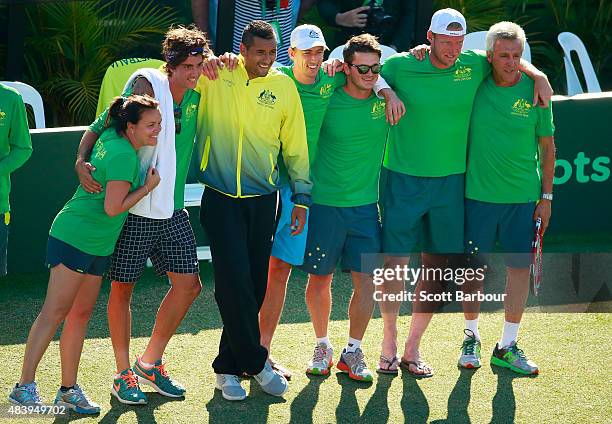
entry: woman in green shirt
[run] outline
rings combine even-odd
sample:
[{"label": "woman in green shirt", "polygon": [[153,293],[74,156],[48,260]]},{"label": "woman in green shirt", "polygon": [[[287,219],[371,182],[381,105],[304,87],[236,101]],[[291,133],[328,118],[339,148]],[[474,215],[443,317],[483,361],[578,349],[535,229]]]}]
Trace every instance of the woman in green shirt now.
[{"label": "woman in green shirt", "polygon": [[156,187],[160,180],[159,174],[153,168],[149,169],[144,183],[140,185],[138,160],[136,150],[144,146],[155,146],[161,127],[161,115],[158,109],[158,102],[147,96],[116,97],[109,110],[112,126],[105,131],[95,145],[91,163],[95,168],[94,175],[104,188],[101,193],[88,194],[80,185],[74,195],[57,215],[51,227],[47,251],[47,265],[51,270],[45,302],[28,335],[20,381],[8,397],[11,402],[18,405],[40,407],[42,403],[34,379],[37,366],[60,324],[64,322],[60,343],[60,352],[62,367],[62,385],[55,399],[55,404],[63,408],[70,408],[79,413],[94,414],[100,411],[99,406],[88,399],[76,382],[78,367],[88,321],[98,296],[103,274],[107,270],[110,258],[129,209]]}]

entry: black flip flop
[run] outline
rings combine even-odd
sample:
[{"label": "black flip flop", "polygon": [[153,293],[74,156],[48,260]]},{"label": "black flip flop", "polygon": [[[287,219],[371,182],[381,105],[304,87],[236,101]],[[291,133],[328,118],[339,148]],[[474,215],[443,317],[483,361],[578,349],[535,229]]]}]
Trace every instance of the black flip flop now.
[{"label": "black flip flop", "polygon": [[[379,364],[376,370],[378,373],[383,374],[394,375],[398,375],[399,371],[398,368],[392,369],[391,368],[396,364],[398,364],[398,357],[396,356],[391,359],[391,360],[385,356],[381,355],[379,359]],[[380,367],[381,362],[385,364],[387,366],[384,368]]]},{"label": "black flip flop", "polygon": [[406,372],[413,377],[418,379],[423,378],[428,378],[433,376],[433,372],[425,373],[416,373],[410,370],[410,365],[414,365],[418,369],[423,370],[427,367],[432,368],[421,360],[415,361],[407,361],[401,358],[400,364],[400,368]]}]

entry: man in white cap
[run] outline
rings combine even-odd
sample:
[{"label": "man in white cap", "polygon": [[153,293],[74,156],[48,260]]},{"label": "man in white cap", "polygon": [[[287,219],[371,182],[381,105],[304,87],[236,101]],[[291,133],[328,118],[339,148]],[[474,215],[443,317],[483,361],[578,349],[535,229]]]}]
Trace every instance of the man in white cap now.
[{"label": "man in white cap", "polygon": [[[410,332],[405,347],[400,366],[414,377],[428,377],[433,375],[432,368],[421,360],[419,352],[420,340],[428,325],[438,304],[426,296],[442,292],[440,272],[427,272],[447,268],[449,255],[463,252],[464,230],[464,183],[468,132],[473,102],[480,83],[490,74],[491,69],[484,52],[461,51],[466,30],[466,19],[455,9],[441,9],[433,15],[427,37],[432,47],[423,61],[403,52],[386,60],[382,74],[401,99],[408,104],[407,117],[391,129],[383,164],[388,171],[387,182],[382,194],[383,250],[386,256],[385,267],[393,269],[407,267],[410,252],[421,251],[423,270],[416,284]],[[397,317],[400,305],[399,301],[386,301],[380,303],[384,324],[384,332],[379,372],[397,372]],[[534,80],[534,102],[548,104],[552,91],[545,75],[522,59],[521,70]],[[403,289],[404,280],[400,274],[382,284],[385,294],[397,293]]]},{"label": "man in white cap", "polygon": [[[315,159],[319,134],[330,99],[336,88],[344,86],[347,78],[343,72],[330,76],[321,69],[324,52],[328,48],[321,30],[315,25],[300,25],[293,30],[290,41],[289,56],[293,62],[293,66],[276,68],[293,80],[298,90],[304,112],[306,126],[309,160],[311,165]],[[293,266],[303,265],[308,225],[301,234],[296,234],[289,217],[293,207],[286,171],[283,166],[283,161],[277,161],[280,165],[282,209],[275,236],[269,264],[268,285],[265,299],[260,312],[261,344],[270,351],[271,342],[283,310],[288,280]],[[386,114],[389,124],[395,124],[405,111],[403,104],[384,81],[380,78],[373,89],[379,96],[384,98],[387,104]],[[290,379],[292,373],[270,358],[271,365]],[[318,341],[331,348],[327,334]],[[321,305],[314,305],[327,311],[331,306],[331,302]]]}]

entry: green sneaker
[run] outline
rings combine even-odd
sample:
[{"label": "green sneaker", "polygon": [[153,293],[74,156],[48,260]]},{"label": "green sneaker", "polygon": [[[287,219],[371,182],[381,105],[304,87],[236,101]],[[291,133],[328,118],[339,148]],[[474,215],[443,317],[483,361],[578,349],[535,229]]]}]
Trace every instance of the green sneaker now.
[{"label": "green sneaker", "polygon": [[527,358],[522,350],[517,347],[516,340],[508,346],[504,348],[500,348],[498,343],[495,347],[491,359],[491,364],[494,365],[507,368],[520,374],[529,375],[535,375],[539,374],[538,366],[532,361]]},{"label": "green sneaker", "polygon": [[138,378],[131,369],[126,369],[120,373],[119,377],[114,379],[111,391],[111,394],[116,397],[119,402],[132,405],[146,404],[148,400],[145,394],[140,389],[138,382]]},{"label": "green sneaker", "polygon": [[458,362],[458,366],[463,368],[472,369],[481,368],[481,341],[477,339],[472,331],[464,328],[464,333],[467,337],[463,342],[461,350],[461,354]]},{"label": "green sneaker", "polygon": [[159,393],[165,396],[176,398],[184,396],[186,391],[184,387],[169,377],[165,369],[165,364],[162,363],[161,359],[155,362],[151,368],[144,367],[141,362],[140,357],[137,357],[136,361],[133,366],[134,372],[139,378],[140,383],[148,385],[154,389]]}]

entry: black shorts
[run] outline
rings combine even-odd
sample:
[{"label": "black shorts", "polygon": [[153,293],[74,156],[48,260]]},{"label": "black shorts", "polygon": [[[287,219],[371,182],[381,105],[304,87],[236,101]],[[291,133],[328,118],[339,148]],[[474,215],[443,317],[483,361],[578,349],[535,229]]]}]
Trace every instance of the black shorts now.
[{"label": "black shorts", "polygon": [[167,219],[153,219],[129,214],[121,232],[111,259],[111,265],[109,276],[111,280],[119,282],[135,282],[139,280],[144,270],[148,258],[150,258],[157,274],[161,276],[169,272],[185,274],[199,273],[195,236],[189,220],[188,212],[183,208],[182,210],[175,210],[173,216]]},{"label": "black shorts", "polygon": [[62,264],[71,270],[81,274],[86,274],[99,276],[103,276],[109,267],[110,260],[110,256],[97,256],[88,254],[67,243],[66,243],[49,235],[47,249],[46,266],[50,269],[60,264]]}]

